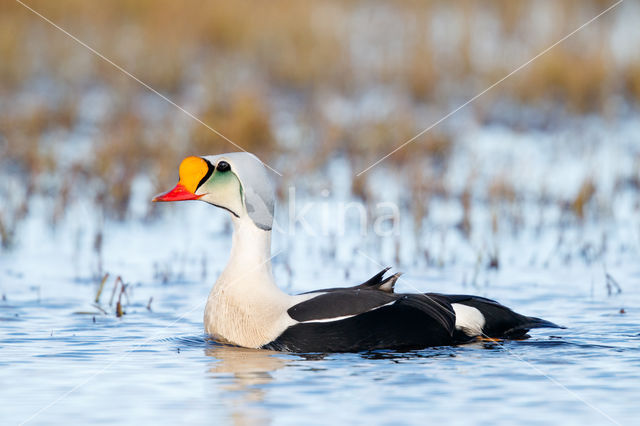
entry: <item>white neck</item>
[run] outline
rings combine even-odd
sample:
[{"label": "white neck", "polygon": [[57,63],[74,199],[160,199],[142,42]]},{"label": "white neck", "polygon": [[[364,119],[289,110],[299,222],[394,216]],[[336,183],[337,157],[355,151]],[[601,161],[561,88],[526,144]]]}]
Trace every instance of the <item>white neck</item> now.
[{"label": "white neck", "polygon": [[205,331],[216,339],[247,347],[259,347],[271,341],[282,331],[283,321],[287,319],[286,310],[291,304],[291,297],[283,292],[276,286],[271,269],[271,232],[259,229],[247,215],[240,218],[233,216],[234,233],[230,259],[210,293],[205,311]]},{"label": "white neck", "polygon": [[230,257],[222,275],[231,274],[237,279],[244,274],[259,274],[272,283],[273,279],[271,269],[271,231],[266,231],[259,228],[255,225],[251,219],[246,216],[240,218],[232,216],[234,230],[232,240],[232,247]]}]

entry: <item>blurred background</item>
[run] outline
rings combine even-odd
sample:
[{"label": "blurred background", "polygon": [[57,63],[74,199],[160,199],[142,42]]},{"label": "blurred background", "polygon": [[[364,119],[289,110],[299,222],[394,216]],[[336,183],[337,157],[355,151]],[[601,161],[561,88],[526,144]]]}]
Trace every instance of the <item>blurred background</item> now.
[{"label": "blurred background", "polygon": [[[27,4],[245,149],[255,153],[284,175],[275,177],[281,202],[287,202],[289,185],[312,197],[347,189],[341,198],[365,203],[390,200],[405,208],[403,218],[411,224],[411,250],[420,245],[425,228],[449,231],[484,252],[493,234],[591,221],[625,222],[637,212],[640,163],[638,104],[640,97],[639,4],[622,3],[375,167],[358,176],[367,167],[610,6],[608,1],[495,1],[305,2],[278,0],[270,2],[130,1],[91,2],[62,0],[56,2],[32,1]],[[55,229],[80,202],[99,223],[86,244],[100,243],[103,221],[150,221],[169,208],[148,203],[149,197],[173,184],[182,157],[236,151],[234,146],[14,1],[0,4],[0,240],[4,251],[20,245],[22,223],[33,214]],[[379,185],[392,179],[392,191]],[[429,257],[427,244],[417,250]]]},{"label": "blurred background", "polygon": [[[0,352],[0,382],[7,383],[0,414],[5,423],[22,423],[29,419],[53,423],[229,423],[245,424],[329,422],[418,423],[480,422],[484,424],[632,422],[637,420],[639,370],[640,276],[640,2],[607,0],[363,1],[25,0],[27,5],[281,173],[271,175],[278,188],[273,267],[276,282],[289,293],[359,283],[388,265],[404,273],[396,287],[399,292],[429,291],[481,295],[570,328],[539,331],[530,340],[475,344],[402,353],[337,354],[303,357],[215,345],[203,336],[202,313],[208,292],[227,261],[231,243],[228,213],[202,203],[150,203],[152,196],[175,186],[179,164],[185,156],[231,152],[238,148],[16,1],[0,1]],[[588,22],[586,26],[462,108],[458,108]],[[378,160],[422,132],[418,138],[377,164]]]}]

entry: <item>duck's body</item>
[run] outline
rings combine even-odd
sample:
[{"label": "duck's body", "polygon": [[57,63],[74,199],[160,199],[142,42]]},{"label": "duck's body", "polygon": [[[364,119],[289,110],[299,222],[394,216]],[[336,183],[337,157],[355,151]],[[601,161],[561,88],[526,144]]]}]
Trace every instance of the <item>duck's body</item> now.
[{"label": "duck's body", "polygon": [[280,290],[274,281],[271,269],[270,237],[273,212],[273,195],[264,167],[256,157],[247,153],[233,153],[209,157],[188,157],[180,167],[181,180],[174,190],[155,199],[159,201],[173,201],[189,199],[201,199],[231,212],[234,228],[232,251],[229,261],[210,293],[205,310],[204,321],[205,331],[216,340],[244,347],[296,352],[350,352],[378,349],[408,349],[464,343],[477,337],[504,338],[521,338],[533,327],[559,327],[547,321],[518,314],[494,301],[476,296],[434,294],[397,294],[392,290],[399,274],[384,278],[385,269],[366,282],[354,287],[324,289],[297,295],[289,295]]}]

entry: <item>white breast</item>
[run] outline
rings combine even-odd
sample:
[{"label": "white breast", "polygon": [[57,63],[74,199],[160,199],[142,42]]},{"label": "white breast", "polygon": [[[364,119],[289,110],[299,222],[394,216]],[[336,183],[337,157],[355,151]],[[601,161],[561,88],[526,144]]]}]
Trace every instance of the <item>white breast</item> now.
[{"label": "white breast", "polygon": [[233,283],[229,286],[225,286],[225,278],[221,277],[211,291],[205,308],[204,323],[206,333],[219,341],[251,348],[258,348],[274,340],[289,327],[297,323],[286,313],[291,306],[313,297],[313,294],[291,296],[281,292],[272,282],[258,280],[254,281],[250,277]]}]

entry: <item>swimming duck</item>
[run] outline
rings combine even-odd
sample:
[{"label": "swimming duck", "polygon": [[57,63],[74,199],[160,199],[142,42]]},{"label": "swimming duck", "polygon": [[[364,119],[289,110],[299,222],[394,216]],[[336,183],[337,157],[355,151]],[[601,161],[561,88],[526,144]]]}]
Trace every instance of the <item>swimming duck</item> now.
[{"label": "swimming duck", "polygon": [[463,343],[479,338],[523,338],[531,328],[551,327],[562,328],[552,323],[538,318],[521,315],[495,301],[478,296],[429,293],[395,293],[394,286],[400,274],[385,277],[389,268],[383,270],[362,284],[352,287],[327,288],[296,295],[285,294],[275,283],[271,267],[271,233],[274,211],[274,189],[264,165],[255,155],[244,151],[219,155],[185,158],[179,166],[179,183],[171,190],[155,197],[152,201],[171,201],[200,200],[229,211],[233,224],[232,248],[229,261],[209,294],[204,314],[204,326],[206,333],[219,342],[250,348],[259,348],[292,352],[354,352],[379,349],[414,349]]}]

